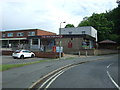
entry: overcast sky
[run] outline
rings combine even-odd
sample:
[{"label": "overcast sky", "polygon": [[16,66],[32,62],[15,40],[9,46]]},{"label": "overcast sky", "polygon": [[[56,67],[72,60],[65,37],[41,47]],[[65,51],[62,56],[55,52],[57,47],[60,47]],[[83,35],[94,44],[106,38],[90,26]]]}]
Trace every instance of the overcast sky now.
[{"label": "overcast sky", "polygon": [[42,29],[44,30],[53,32],[58,33],[58,30],[61,22],[66,21],[66,23],[62,23],[62,28],[67,24],[74,24],[76,27],[85,16],[91,16],[93,12],[94,13],[100,13],[105,12],[117,7],[117,5],[116,0],[0,0],[0,6],[2,6],[2,26],[2,30],[7,30],[30,29],[34,28],[35,29]]}]

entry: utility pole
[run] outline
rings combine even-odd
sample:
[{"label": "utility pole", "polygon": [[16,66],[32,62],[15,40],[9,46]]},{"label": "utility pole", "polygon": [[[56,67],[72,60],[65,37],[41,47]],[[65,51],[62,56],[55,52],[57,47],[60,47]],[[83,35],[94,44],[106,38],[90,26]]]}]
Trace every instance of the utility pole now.
[{"label": "utility pole", "polygon": [[[59,59],[61,59],[61,39],[59,42]],[[63,23],[67,23],[65,22],[61,22],[60,24],[59,35],[61,35],[61,24]]]}]

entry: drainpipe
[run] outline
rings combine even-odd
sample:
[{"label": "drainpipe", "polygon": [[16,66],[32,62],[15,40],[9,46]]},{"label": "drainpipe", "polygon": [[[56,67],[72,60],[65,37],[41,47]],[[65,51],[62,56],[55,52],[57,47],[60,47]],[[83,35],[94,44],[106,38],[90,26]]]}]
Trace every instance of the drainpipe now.
[{"label": "drainpipe", "polygon": [[40,39],[38,39],[38,49],[40,49]]}]

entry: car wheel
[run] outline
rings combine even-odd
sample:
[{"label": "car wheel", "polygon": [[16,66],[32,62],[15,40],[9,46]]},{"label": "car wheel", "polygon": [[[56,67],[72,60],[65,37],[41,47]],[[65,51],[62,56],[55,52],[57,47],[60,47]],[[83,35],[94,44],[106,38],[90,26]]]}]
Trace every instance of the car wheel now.
[{"label": "car wheel", "polygon": [[13,59],[16,59],[16,57],[13,57]]},{"label": "car wheel", "polygon": [[31,57],[32,58],[35,56],[32,54]]},{"label": "car wheel", "polygon": [[19,58],[24,59],[24,55],[20,55],[22,56]]}]

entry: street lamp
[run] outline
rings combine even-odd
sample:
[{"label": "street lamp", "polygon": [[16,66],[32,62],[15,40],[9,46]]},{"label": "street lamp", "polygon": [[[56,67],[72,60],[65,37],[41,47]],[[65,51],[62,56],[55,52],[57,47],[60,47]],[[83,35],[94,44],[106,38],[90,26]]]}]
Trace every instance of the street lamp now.
[{"label": "street lamp", "polygon": [[61,24],[63,23],[67,23],[65,22],[61,22],[60,24],[59,35],[61,35]]},{"label": "street lamp", "polygon": [[[61,39],[59,42],[59,59],[61,59]],[[59,35],[61,35],[61,24],[63,23],[67,23],[65,22],[61,22],[60,24]]]}]

